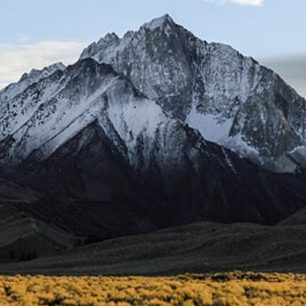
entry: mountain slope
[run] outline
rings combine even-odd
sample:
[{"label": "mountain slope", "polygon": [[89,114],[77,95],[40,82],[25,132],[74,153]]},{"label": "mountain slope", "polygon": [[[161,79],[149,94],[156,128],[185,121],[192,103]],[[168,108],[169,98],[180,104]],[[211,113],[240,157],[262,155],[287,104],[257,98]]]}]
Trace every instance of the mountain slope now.
[{"label": "mountain slope", "polygon": [[60,253],[66,250],[74,248],[77,241],[82,241],[82,239],[72,234],[71,231],[66,231],[52,224],[51,215],[47,222],[42,221],[39,215],[36,211],[35,207],[46,207],[50,204],[45,196],[22,186],[2,179],[0,179],[0,246],[0,262],[15,261],[22,261],[31,259],[45,255],[56,254]]},{"label": "mountain slope", "polygon": [[[101,63],[110,64],[118,72],[128,77],[138,90],[150,98],[158,101],[164,111],[168,112],[174,117],[182,120],[192,127],[198,129],[204,138],[229,148],[250,159],[272,170],[280,172],[293,172],[297,166],[305,165],[305,156],[300,151],[304,152],[305,138],[305,117],[306,101],[301,97],[277,75],[272,71],[260,65],[251,58],[243,56],[229,46],[216,43],[208,43],[197,38],[191,33],[174,22],[167,14],[142,26],[137,32],[129,32],[121,39],[114,34],[109,34],[84,50],[80,58],[92,58]],[[290,157],[293,152],[294,158]]]},{"label": "mountain slope", "polygon": [[305,225],[306,223],[306,208],[304,208],[291,215],[287,218],[281,221],[279,224],[284,225]]}]

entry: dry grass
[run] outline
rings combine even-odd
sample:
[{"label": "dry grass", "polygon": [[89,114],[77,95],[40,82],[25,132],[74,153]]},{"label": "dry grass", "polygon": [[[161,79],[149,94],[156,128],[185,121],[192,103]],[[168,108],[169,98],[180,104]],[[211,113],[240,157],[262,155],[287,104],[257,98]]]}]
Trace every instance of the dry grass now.
[{"label": "dry grass", "polygon": [[13,277],[7,276],[0,277],[0,305],[22,305],[26,306],[35,305],[63,305],[67,306],[112,305],[124,306],[131,305],[148,305],[155,306],[178,305],[212,305],[216,306],[227,305],[306,305],[306,275],[286,274],[273,274],[232,272],[226,273],[199,275],[187,275],[172,277],[77,277],[17,276]]}]

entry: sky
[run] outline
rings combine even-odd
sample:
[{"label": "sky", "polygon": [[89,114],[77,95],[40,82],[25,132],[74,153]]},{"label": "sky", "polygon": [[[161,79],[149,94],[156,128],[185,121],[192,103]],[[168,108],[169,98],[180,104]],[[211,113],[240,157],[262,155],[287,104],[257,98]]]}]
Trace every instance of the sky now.
[{"label": "sky", "polygon": [[109,32],[114,32],[121,36],[128,30],[137,30],[142,24],[167,13],[178,23],[182,25],[204,40],[225,43],[230,45],[245,55],[251,56],[277,72],[302,95],[306,96],[306,0],[0,0],[0,88],[19,79],[22,74],[34,68],[40,68],[59,61],[70,64],[76,61],[83,48],[90,43],[97,40]]}]

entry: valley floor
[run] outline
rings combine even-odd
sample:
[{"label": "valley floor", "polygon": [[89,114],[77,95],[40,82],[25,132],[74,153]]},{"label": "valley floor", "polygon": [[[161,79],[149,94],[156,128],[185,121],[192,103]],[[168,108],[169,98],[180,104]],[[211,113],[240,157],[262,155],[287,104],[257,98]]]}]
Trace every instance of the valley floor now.
[{"label": "valley floor", "polygon": [[27,306],[38,305],[88,306],[103,305],[150,305],[155,306],[178,305],[212,305],[216,306],[229,305],[306,305],[306,275],[296,274],[254,273],[232,272],[230,273],[206,274],[198,275],[194,274],[171,277],[114,277],[92,276],[71,277],[25,276],[0,276],[0,295],[1,305],[23,305]]}]

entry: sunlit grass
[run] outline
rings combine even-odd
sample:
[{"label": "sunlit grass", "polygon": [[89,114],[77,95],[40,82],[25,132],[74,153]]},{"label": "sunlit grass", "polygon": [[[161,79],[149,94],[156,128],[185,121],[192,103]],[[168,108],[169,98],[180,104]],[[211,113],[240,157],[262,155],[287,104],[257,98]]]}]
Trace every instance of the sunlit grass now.
[{"label": "sunlit grass", "polygon": [[187,275],[172,277],[77,277],[17,276],[13,277],[7,276],[0,277],[0,305],[22,305],[26,306],[35,305],[65,305],[69,306],[80,305],[84,306],[95,305],[150,305],[154,306],[175,305],[211,305],[215,306],[232,305],[306,305],[306,276],[290,274],[273,274],[232,272],[226,273],[199,275]]}]

